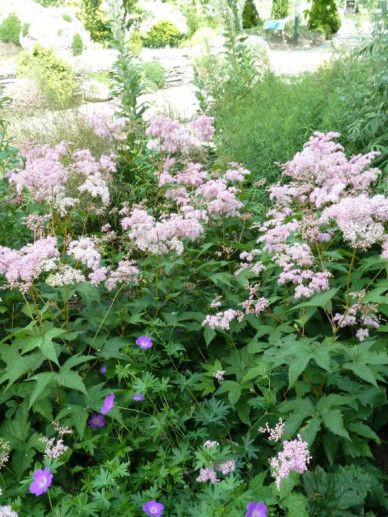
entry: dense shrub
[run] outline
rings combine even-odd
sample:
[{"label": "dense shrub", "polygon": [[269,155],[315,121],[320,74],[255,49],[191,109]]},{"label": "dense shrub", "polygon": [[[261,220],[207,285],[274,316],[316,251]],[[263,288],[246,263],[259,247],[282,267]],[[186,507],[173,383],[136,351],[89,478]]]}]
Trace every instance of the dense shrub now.
[{"label": "dense shrub", "polygon": [[308,12],[308,25],[311,30],[322,29],[325,33],[327,38],[329,38],[338,31],[341,25],[341,22],[335,0],[312,0],[312,4],[311,8]]},{"label": "dense shrub", "polygon": [[287,17],[288,16],[289,8],[289,0],[273,0],[272,3],[272,7],[271,14],[272,18],[277,19],[282,19]]},{"label": "dense shrub", "polygon": [[27,51],[20,55],[18,61],[18,75],[29,77],[37,82],[46,100],[47,105],[55,108],[60,107],[66,107],[74,103],[78,86],[78,82],[70,66],[64,61],[55,55],[53,50],[36,45],[31,53]]},{"label": "dense shrub", "polygon": [[146,47],[155,48],[159,48],[169,46],[175,46],[179,43],[182,38],[182,35],[177,27],[172,23],[168,21],[160,21],[154,24],[143,37],[143,42]]},{"label": "dense shrub", "polygon": [[146,84],[152,89],[164,88],[165,80],[165,70],[162,64],[153,60],[152,62],[143,63],[141,66],[141,70],[145,80]]},{"label": "dense shrub", "polygon": [[81,36],[77,33],[75,33],[72,40],[72,52],[74,56],[81,55],[83,51],[83,41]]},{"label": "dense shrub", "polygon": [[22,29],[21,23],[18,17],[14,14],[11,14],[3,20],[0,25],[0,41],[4,43],[12,43],[19,46],[19,36]]}]

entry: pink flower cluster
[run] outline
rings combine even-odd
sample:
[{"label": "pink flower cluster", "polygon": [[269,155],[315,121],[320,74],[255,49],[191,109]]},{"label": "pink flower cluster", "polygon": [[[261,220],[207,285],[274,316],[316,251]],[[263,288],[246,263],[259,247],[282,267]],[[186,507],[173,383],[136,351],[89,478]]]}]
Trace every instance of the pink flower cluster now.
[{"label": "pink flower cluster", "polygon": [[282,419],[280,418],[276,425],[273,428],[269,427],[268,423],[266,423],[264,427],[260,427],[259,430],[260,433],[265,434],[267,433],[269,435],[268,438],[271,441],[276,442],[280,441],[284,433],[285,425]]},{"label": "pink flower cluster", "polygon": [[51,204],[61,215],[65,215],[69,209],[80,204],[80,195],[87,194],[91,199],[92,203],[87,203],[93,207],[93,202],[97,200],[101,207],[95,208],[100,210],[106,207],[110,202],[109,185],[112,173],[116,171],[116,165],[110,156],[102,155],[98,161],[87,149],[71,152],[66,142],[62,142],[54,147],[46,145],[26,150],[26,160],[24,168],[13,172],[9,177],[10,184],[14,185],[18,194],[22,194],[26,189],[35,201]]},{"label": "pink flower cluster", "polygon": [[199,237],[203,231],[203,227],[198,220],[197,214],[193,212],[181,215],[174,213],[168,214],[162,220],[157,221],[143,209],[135,208],[129,216],[122,219],[121,223],[124,230],[129,230],[129,236],[140,250],[156,254],[165,254],[170,252],[174,252],[179,255],[182,253],[184,248],[182,239],[187,239],[192,241]]},{"label": "pink flower cluster", "polygon": [[202,483],[209,482],[214,484],[220,481],[217,477],[217,471],[222,473],[223,475],[227,475],[235,471],[236,465],[234,460],[228,460],[215,467],[214,466],[206,468],[201,468],[199,475],[195,480]]},{"label": "pink flower cluster", "polygon": [[284,441],[282,450],[275,457],[270,460],[270,463],[274,470],[275,483],[278,489],[280,489],[280,485],[282,480],[288,477],[288,476],[292,471],[302,474],[307,470],[309,461],[311,460],[307,442],[303,441],[300,435],[298,435],[297,439],[290,441]]},{"label": "pink flower cluster", "polygon": [[249,295],[248,299],[240,303],[242,310],[229,309],[219,312],[214,315],[207,315],[202,324],[214,329],[229,330],[231,322],[236,319],[241,322],[247,314],[252,314],[259,315],[267,309],[269,301],[263,297],[257,298],[258,285],[254,286],[248,286],[249,291]]},{"label": "pink flower cluster", "polygon": [[108,140],[114,140],[119,141],[125,139],[125,119],[120,117],[110,117],[102,113],[98,113],[100,114],[95,114],[89,117],[87,122],[92,128],[97,135],[102,138]]},{"label": "pink flower cluster", "polygon": [[356,336],[360,342],[365,340],[369,335],[369,330],[371,330],[379,328],[380,324],[377,312],[378,312],[378,308],[376,304],[370,303],[365,303],[363,300],[365,296],[365,290],[358,293],[352,293],[352,297],[357,298],[357,303],[350,305],[343,314],[337,312],[333,317],[333,324],[338,326],[339,328],[360,326],[356,331]]},{"label": "pink flower cluster", "polygon": [[19,250],[14,250],[6,247],[0,246],[0,274],[4,275],[10,288],[17,288],[22,292],[27,292],[35,279],[44,272],[51,271],[56,268],[59,255],[57,245],[57,241],[55,237],[48,237],[36,241],[23,247]]},{"label": "pink flower cluster", "polygon": [[181,153],[187,154],[194,149],[200,147],[203,143],[211,140],[214,133],[213,118],[203,115],[193,121],[190,126],[186,127],[171,118],[162,116],[154,117],[151,121],[149,126],[146,131],[147,136],[152,137],[148,145],[149,149],[157,150],[161,152],[165,152],[170,154]]},{"label": "pink flower cluster", "polygon": [[45,449],[44,453],[46,458],[51,459],[58,459],[69,449],[67,445],[64,444],[63,438],[56,439],[55,437],[49,438],[44,436],[39,439],[45,444]]},{"label": "pink flower cluster", "polygon": [[332,225],[333,220],[345,239],[354,248],[366,249],[378,242],[384,242],[384,222],[388,220],[388,199],[382,195],[370,196],[371,186],[381,172],[377,169],[368,167],[377,154],[357,155],[347,160],[342,146],[333,141],[340,135],[332,132],[327,134],[315,133],[305,145],[303,150],[283,166],[284,174],[292,179],[285,185],[274,185],[268,190],[275,204],[268,214],[269,219],[261,226],[262,235],[257,241],[263,243],[265,251],[273,254],[274,260],[281,268],[279,279],[280,284],[290,283],[295,285],[295,298],[310,297],[316,293],[327,290],[329,286],[330,273],[324,270],[318,272],[315,258],[312,250],[317,245],[331,240],[336,230]]}]

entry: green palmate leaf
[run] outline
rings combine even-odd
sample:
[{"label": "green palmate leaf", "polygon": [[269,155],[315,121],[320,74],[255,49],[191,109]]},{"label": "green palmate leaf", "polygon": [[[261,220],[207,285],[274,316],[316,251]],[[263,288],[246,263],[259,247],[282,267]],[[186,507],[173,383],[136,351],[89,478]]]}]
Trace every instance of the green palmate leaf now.
[{"label": "green palmate leaf", "polygon": [[342,412],[338,409],[324,409],[321,413],[322,419],[325,426],[328,429],[333,433],[337,435],[345,438],[350,440],[350,437],[344,425],[343,420],[343,416]]},{"label": "green palmate leaf", "polygon": [[71,370],[64,368],[63,367],[56,376],[56,380],[58,384],[67,388],[73,389],[81,392],[86,394],[86,389],[82,379],[79,374]]},{"label": "green palmate leaf", "polygon": [[30,399],[29,404],[29,408],[30,408],[51,383],[55,382],[56,374],[52,372],[46,372],[38,374],[34,377],[36,382],[32,393]]},{"label": "green palmate leaf", "polygon": [[287,517],[309,517],[308,506],[308,501],[303,494],[295,493],[291,493],[287,498],[282,501],[282,505],[287,511]]},{"label": "green palmate leaf", "polygon": [[228,397],[229,401],[232,406],[236,404],[240,398],[241,397],[242,389],[239,383],[238,383],[234,381],[230,381],[226,380],[228,381],[223,381],[222,385],[218,391],[218,393],[228,393]]}]

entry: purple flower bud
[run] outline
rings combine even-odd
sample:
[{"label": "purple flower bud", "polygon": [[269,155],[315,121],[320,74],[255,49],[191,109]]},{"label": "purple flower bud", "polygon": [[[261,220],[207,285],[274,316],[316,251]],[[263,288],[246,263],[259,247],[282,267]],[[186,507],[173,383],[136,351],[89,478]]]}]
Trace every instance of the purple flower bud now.
[{"label": "purple flower bud", "polygon": [[111,411],[115,404],[115,395],[113,394],[111,394],[106,397],[105,398],[101,407],[100,412],[103,415],[108,413]]},{"label": "purple flower bud", "polygon": [[107,373],[107,369],[106,366],[101,366],[100,371],[101,374],[105,375]]},{"label": "purple flower bud", "polygon": [[144,395],[140,393],[136,393],[132,396],[132,400],[137,401],[143,401],[144,399]]}]

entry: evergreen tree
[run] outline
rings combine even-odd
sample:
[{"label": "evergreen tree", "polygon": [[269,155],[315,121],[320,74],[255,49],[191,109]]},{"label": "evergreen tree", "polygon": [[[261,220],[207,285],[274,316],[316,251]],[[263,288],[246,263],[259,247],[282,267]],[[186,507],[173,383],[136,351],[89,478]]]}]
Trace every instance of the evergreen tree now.
[{"label": "evergreen tree", "polygon": [[253,0],[246,0],[243,10],[242,14],[242,18],[243,28],[246,29],[254,27],[258,25],[260,21],[261,21],[256,8]]},{"label": "evergreen tree", "polygon": [[271,15],[273,19],[282,19],[287,17],[288,16],[289,6],[289,0],[273,0],[272,3],[272,11]]},{"label": "evergreen tree", "polygon": [[339,30],[341,23],[337,7],[335,0],[312,0],[312,4],[311,8],[308,12],[308,27],[313,30],[320,29],[324,30],[327,38],[329,38]]}]

